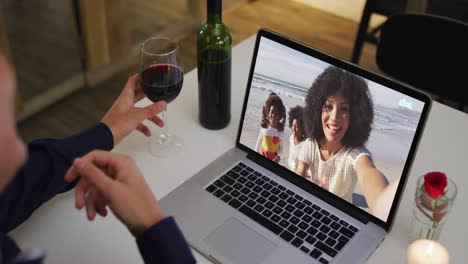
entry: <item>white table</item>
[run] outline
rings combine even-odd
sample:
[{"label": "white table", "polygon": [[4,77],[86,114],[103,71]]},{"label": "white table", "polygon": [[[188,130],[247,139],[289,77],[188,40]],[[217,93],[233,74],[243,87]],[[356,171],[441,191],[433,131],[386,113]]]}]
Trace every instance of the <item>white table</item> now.
[{"label": "white table", "polygon": [[[197,83],[196,69],[185,75],[184,86],[180,96],[167,108],[170,116],[169,128],[185,140],[184,151],[180,153],[177,159],[159,159],[149,155],[147,147],[147,141],[141,134],[134,132],[116,148],[115,152],[124,153],[134,157],[157,197],[161,198],[202,168],[219,155],[234,145],[255,39],[252,37],[233,48],[232,87],[232,121],[228,127],[219,131],[210,131],[203,128],[198,124]],[[468,214],[462,203],[467,199],[468,175],[466,168],[468,144],[468,115],[438,103],[434,102],[426,127],[393,228],[388,237],[369,259],[368,263],[403,263],[407,248],[413,196],[417,177],[428,171],[437,170],[443,171],[456,182],[459,192],[455,205],[441,236],[440,241],[448,248],[453,263],[462,263],[468,259],[468,251],[466,247]],[[80,213],[74,209],[74,200],[73,191],[57,197],[35,212],[29,220],[11,233],[22,248],[39,247],[47,249],[48,254],[46,263],[54,264],[93,263],[139,263],[141,259],[133,239],[124,226],[112,215],[91,223],[86,220],[84,211]],[[210,263],[195,252],[199,263]],[[138,104],[145,105],[149,103],[146,98]]]}]

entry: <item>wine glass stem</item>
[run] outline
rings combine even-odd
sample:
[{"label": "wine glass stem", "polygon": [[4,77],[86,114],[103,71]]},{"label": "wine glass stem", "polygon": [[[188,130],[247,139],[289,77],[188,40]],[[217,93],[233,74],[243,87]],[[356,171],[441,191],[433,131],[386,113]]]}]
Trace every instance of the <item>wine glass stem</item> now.
[{"label": "wine glass stem", "polygon": [[167,104],[166,107],[161,113],[161,116],[164,123],[164,127],[163,131],[160,135],[160,141],[163,145],[164,144],[167,142],[168,138],[168,125],[167,108]]}]

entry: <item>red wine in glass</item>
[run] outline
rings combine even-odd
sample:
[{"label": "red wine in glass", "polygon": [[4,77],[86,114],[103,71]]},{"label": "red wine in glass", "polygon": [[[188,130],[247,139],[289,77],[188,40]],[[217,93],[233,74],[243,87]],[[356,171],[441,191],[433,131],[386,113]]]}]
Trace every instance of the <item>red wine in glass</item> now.
[{"label": "red wine in glass", "polygon": [[143,90],[146,95],[152,102],[156,102],[164,100],[168,103],[172,102],[179,94],[181,90],[183,83],[183,71],[178,67],[174,65],[168,64],[153,64],[148,67],[142,71],[141,76],[141,85]]},{"label": "red wine in glass", "polygon": [[[170,104],[180,93],[183,83],[184,68],[177,43],[169,38],[163,37],[153,37],[144,41],[141,45],[140,50],[139,75],[141,88],[149,100],[153,102],[165,101]],[[149,141],[149,150],[152,155],[159,157],[167,157],[174,156],[176,152],[180,151],[183,145],[182,138],[168,132],[168,125],[167,108],[160,113],[160,117],[164,122],[164,126],[158,136]]]}]

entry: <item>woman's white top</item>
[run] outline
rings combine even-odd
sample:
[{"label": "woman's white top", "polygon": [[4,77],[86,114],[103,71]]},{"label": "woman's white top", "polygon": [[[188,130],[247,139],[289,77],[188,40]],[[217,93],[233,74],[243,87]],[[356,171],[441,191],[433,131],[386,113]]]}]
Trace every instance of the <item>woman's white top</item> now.
[{"label": "woman's white top", "polygon": [[349,148],[343,147],[334,155],[327,160],[323,160],[321,156],[319,146],[317,142],[310,139],[304,141],[297,160],[299,160],[308,164],[311,177],[311,181],[325,189],[346,200],[352,203],[352,194],[355,188],[357,181],[357,175],[355,167],[357,161],[361,156],[366,155],[370,156],[370,152],[365,147],[355,148]]}]

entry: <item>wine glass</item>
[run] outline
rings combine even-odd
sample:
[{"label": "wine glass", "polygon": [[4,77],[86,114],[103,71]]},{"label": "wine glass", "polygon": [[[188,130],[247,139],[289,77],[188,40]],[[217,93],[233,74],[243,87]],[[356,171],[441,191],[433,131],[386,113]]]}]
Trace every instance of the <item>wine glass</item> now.
[{"label": "wine glass", "polygon": [[[178,46],[176,42],[166,37],[152,37],[143,42],[140,49],[140,57],[139,74],[141,86],[147,98],[153,102],[157,102],[163,100],[170,104],[179,94],[183,84],[183,66]],[[150,139],[149,148],[151,154],[158,157],[166,157],[179,150],[183,145],[181,139],[173,134],[169,133],[168,128],[167,107],[161,114],[161,117],[165,123],[164,128],[156,140],[152,138]]]}]

